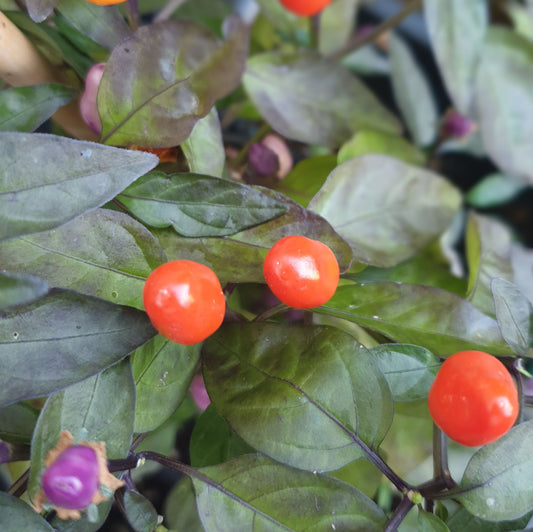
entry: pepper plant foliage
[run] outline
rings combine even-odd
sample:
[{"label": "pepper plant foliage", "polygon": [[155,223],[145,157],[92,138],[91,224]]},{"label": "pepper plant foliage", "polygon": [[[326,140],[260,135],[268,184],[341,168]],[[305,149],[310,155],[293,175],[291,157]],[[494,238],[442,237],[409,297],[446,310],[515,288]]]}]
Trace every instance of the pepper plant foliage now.
[{"label": "pepper plant foliage", "polygon": [[[52,77],[25,81],[2,66],[4,86],[0,94],[0,459],[5,492],[0,492],[0,529],[84,532],[106,528],[112,500],[88,509],[78,521],[58,519],[53,512],[38,514],[26,503],[38,495],[46,455],[66,429],[78,440],[105,441],[110,468],[127,482],[114,499],[135,531],[199,530],[502,531],[526,529],[533,511],[533,422],[528,421],[531,389],[526,370],[533,355],[533,253],[509,223],[483,210],[524,193],[533,182],[533,7],[530,1],[430,0],[405,2],[401,15],[359,34],[359,0],[336,0],[314,18],[296,17],[275,0],[155,2],[134,0],[109,8],[78,0],[0,0],[2,25],[26,39]],[[522,407],[518,423],[499,440],[477,450],[450,443],[432,424],[426,405],[428,390],[443,358],[470,348],[499,356],[519,383]],[[177,258],[209,265],[221,280],[228,301],[222,327],[202,344],[181,346],[157,335],[143,309],[143,282],[158,265]],[[265,286],[262,264],[269,247],[287,235],[303,235],[326,243],[337,257],[342,278],[335,294],[325,305],[303,312],[280,307]],[[282,180],[247,157],[250,146],[274,131],[299,161]],[[435,88],[398,23],[409,14],[427,29],[428,43],[449,101],[437,103]],[[82,123],[76,106],[87,70],[96,62],[106,62],[96,101],[102,131],[97,139]],[[466,195],[447,173],[442,159],[459,152],[483,158],[494,168]],[[164,467],[176,472],[176,484],[157,509],[134,487]],[[202,413],[189,398],[189,386],[202,373],[211,405]],[[175,148],[171,163],[139,148]],[[388,100],[367,81],[378,76],[390,87]],[[176,433],[181,447],[189,446],[190,460],[173,452]],[[24,70],[22,50],[10,58]]]}]

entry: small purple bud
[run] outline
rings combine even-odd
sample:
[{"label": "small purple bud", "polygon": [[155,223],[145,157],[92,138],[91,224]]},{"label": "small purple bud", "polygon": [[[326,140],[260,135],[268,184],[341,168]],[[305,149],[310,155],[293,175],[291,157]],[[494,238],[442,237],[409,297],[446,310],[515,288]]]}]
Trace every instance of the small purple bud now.
[{"label": "small purple bud", "polygon": [[98,88],[104,72],[105,67],[105,63],[99,63],[92,66],[88,72],[85,81],[85,89],[80,101],[80,111],[83,119],[86,123],[95,133],[99,135],[102,129],[101,122],[98,112],[97,105],[97,96]]},{"label": "small purple bud", "polygon": [[248,154],[248,161],[252,169],[260,176],[265,176],[276,173],[279,168],[279,160],[277,154],[272,149],[261,143],[255,143],[250,146]]},{"label": "small purple bud", "polygon": [[1,440],[0,441],[0,465],[4,463],[5,463],[9,462],[11,457],[11,453],[9,445],[5,442]]},{"label": "small purple bud", "polygon": [[455,111],[451,110],[446,113],[442,123],[441,133],[445,138],[452,137],[461,139],[466,137],[474,131],[476,127],[473,121]]},{"label": "small purple bud", "polygon": [[209,405],[211,401],[207,393],[202,375],[195,375],[192,380],[190,387],[190,392],[193,399],[198,408],[203,412]]},{"label": "small purple bud", "polygon": [[88,507],[99,486],[99,467],[96,453],[92,448],[84,446],[72,446],[63,451],[51,465],[47,468],[42,477],[42,487],[46,496],[55,506],[69,510],[80,510]]}]

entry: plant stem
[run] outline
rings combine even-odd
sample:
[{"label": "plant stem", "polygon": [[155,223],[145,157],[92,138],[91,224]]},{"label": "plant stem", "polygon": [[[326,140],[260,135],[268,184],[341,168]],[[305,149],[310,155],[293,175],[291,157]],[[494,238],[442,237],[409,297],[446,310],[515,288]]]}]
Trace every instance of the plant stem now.
[{"label": "plant stem", "polygon": [[186,0],[172,0],[167,3],[163,9],[155,16],[153,22],[157,23],[158,22],[162,22],[167,20],[170,18],[174,11],[178,9]]},{"label": "plant stem", "polygon": [[252,321],[255,322],[261,322],[265,321],[278,313],[288,309],[289,307],[283,303],[279,303],[279,304],[266,310],[262,313],[256,316]]},{"label": "plant stem", "polygon": [[389,520],[383,532],[396,532],[399,526],[414,505],[414,504],[407,495],[404,495],[400,503],[397,507],[395,511]]},{"label": "plant stem", "polygon": [[444,480],[447,486],[451,488],[455,486],[455,484],[450,473],[448,464],[447,441],[447,436],[434,424],[433,431],[433,446],[434,478]]},{"label": "plant stem", "polygon": [[140,17],[138,4],[138,0],[128,0],[127,5],[128,9],[127,10],[127,16],[129,24],[131,30],[134,31],[139,27],[140,21]]},{"label": "plant stem", "polygon": [[13,496],[18,498],[22,496],[22,495],[27,489],[29,478],[30,469],[28,468],[10,487],[7,492]]},{"label": "plant stem", "polygon": [[353,40],[344,47],[330,55],[329,58],[333,60],[338,60],[370,43],[374,42],[381,34],[398,25],[407,17],[414,12],[419,10],[422,6],[422,0],[412,0],[403,10],[374,28],[374,30],[368,34],[362,37]]}]

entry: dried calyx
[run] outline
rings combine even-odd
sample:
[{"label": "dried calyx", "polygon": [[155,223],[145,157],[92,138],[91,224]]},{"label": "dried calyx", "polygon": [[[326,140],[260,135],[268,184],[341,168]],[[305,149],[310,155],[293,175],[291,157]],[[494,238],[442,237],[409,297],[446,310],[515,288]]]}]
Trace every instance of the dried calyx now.
[{"label": "dried calyx", "polygon": [[108,498],[106,494],[111,494],[124,484],[108,471],[105,446],[105,442],[91,442],[81,441],[74,445],[72,435],[67,431],[62,431],[57,446],[49,452],[45,460],[46,467],[41,480],[42,490],[35,499],[34,504],[35,511],[39,512],[46,507],[51,507],[56,510],[58,517],[62,519],[79,519],[82,511],[92,504],[98,504]]}]

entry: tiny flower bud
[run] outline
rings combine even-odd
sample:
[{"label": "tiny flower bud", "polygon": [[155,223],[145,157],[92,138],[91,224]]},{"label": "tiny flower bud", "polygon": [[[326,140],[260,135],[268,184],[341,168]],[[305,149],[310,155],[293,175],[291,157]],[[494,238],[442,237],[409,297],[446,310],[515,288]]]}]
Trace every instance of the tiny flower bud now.
[{"label": "tiny flower bud", "polygon": [[453,110],[449,110],[444,116],[441,128],[441,135],[445,138],[452,137],[462,139],[471,134],[476,128],[475,122]]},{"label": "tiny flower bud", "polygon": [[279,168],[279,162],[277,154],[268,147],[261,143],[255,143],[250,146],[248,153],[248,161],[253,171],[260,176],[265,176],[276,173]]},{"label": "tiny flower bud", "polygon": [[210,403],[210,399],[207,393],[202,375],[195,375],[192,380],[190,387],[190,392],[193,399],[198,408],[203,411],[208,407]]},{"label": "tiny flower bud", "polygon": [[279,168],[276,175],[279,180],[284,179],[292,169],[293,165],[293,157],[284,139],[278,135],[274,134],[268,134],[261,142],[261,144],[267,147],[276,154],[279,164]]},{"label": "tiny flower bud", "polygon": [[85,90],[80,100],[80,110],[83,119],[94,132],[99,135],[101,132],[102,126],[97,107],[97,96],[98,88],[104,72],[105,67],[105,63],[99,63],[92,66],[88,72],[85,81]]}]

